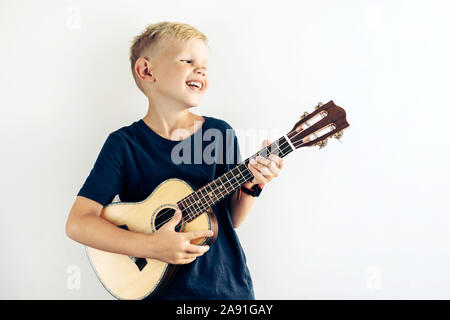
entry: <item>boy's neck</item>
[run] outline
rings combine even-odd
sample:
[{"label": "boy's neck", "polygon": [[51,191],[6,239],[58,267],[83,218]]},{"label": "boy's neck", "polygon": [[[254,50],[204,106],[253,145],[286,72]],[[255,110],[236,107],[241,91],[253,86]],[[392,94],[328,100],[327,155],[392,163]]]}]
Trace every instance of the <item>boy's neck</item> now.
[{"label": "boy's neck", "polygon": [[149,107],[147,114],[142,120],[154,131],[161,136],[172,141],[172,135],[176,129],[184,129],[187,135],[179,137],[178,131],[174,139],[181,140],[186,138],[191,135],[200,128],[205,119],[201,116],[191,113],[189,109],[181,110],[176,110],[178,111],[164,109],[164,110]]}]

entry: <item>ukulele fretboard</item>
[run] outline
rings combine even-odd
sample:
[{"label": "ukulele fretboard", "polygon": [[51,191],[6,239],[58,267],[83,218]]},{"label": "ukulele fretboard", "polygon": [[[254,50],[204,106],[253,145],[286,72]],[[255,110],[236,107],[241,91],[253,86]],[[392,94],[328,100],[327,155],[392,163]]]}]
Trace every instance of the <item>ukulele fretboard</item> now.
[{"label": "ukulele fretboard", "polygon": [[282,158],[284,157],[295,149],[290,140],[287,134],[247,159],[234,167],[219,177],[180,200],[177,204],[181,211],[186,222],[191,221],[217,203],[231,194],[247,182],[253,179],[253,175],[248,168],[248,163],[251,158],[255,158],[259,155],[267,158],[270,154],[274,154]]}]

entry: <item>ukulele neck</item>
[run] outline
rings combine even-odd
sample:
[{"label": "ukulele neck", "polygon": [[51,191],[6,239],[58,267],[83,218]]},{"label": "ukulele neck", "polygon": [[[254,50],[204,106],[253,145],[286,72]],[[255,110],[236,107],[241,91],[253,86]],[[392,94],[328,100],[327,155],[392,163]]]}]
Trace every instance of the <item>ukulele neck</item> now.
[{"label": "ukulele neck", "polygon": [[256,156],[262,156],[266,158],[272,153],[282,158],[284,157],[295,149],[287,134],[270,145],[262,149],[255,154],[234,167],[216,179],[203,186],[176,203],[183,213],[186,222],[190,222],[211,207],[233,193],[247,182],[253,179],[253,175],[248,168],[248,164],[251,158],[256,158]]}]

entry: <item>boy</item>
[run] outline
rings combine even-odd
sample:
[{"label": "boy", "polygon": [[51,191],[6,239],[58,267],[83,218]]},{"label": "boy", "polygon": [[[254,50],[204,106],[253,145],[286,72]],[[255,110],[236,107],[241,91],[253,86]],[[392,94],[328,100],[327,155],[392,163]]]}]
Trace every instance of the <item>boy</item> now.
[{"label": "boy", "polygon": [[[195,188],[199,188],[232,168],[241,161],[237,137],[233,137],[233,144],[223,146],[223,154],[228,155],[234,151],[233,163],[215,163],[207,165],[204,161],[176,164],[173,160],[172,150],[180,142],[190,142],[201,132],[207,129],[220,130],[225,138],[225,130],[233,130],[225,121],[191,113],[188,109],[199,104],[209,85],[207,70],[207,38],[195,28],[181,23],[161,22],[147,26],[145,31],[134,39],[130,52],[131,68],[138,88],[147,96],[149,104],[146,116],[130,125],[119,129],[109,135],[101,150],[94,166],[77,196],[69,215],[66,226],[66,233],[72,239],[85,245],[102,250],[133,256],[156,259],[173,264],[181,264],[174,281],[160,298],[167,299],[254,299],[253,287],[245,256],[234,229],[240,225],[251,209],[254,199],[252,195],[238,191],[212,207],[219,224],[218,237],[211,247],[192,245],[190,239],[211,236],[212,231],[177,232],[173,229],[181,219],[180,210],[163,226],[152,234],[144,234],[125,230],[117,227],[100,217],[101,210],[118,194],[122,202],[136,202],[145,200],[158,185],[167,179],[176,177],[192,184]],[[271,154],[270,159],[258,157],[256,163],[248,165],[254,179],[245,184],[247,193],[256,184],[262,186],[278,175],[283,165],[281,158]],[[205,144],[202,138],[202,150],[190,149],[202,155]],[[190,159],[196,158],[198,154],[190,154]]]}]

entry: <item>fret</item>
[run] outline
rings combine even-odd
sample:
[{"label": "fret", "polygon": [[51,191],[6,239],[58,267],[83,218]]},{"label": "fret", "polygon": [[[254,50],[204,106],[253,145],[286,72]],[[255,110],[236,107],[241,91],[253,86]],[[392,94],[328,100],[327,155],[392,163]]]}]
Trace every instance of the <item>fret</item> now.
[{"label": "fret", "polygon": [[212,190],[208,190],[208,185],[210,184],[208,184],[206,185],[202,188],[202,190],[203,188],[202,193],[205,192],[205,194],[209,199],[209,200],[205,198],[205,201],[206,199],[208,205],[209,205],[215,202],[214,198],[213,197],[214,194]]},{"label": "fret", "polygon": [[206,210],[210,207],[210,203],[209,201],[206,197],[208,194],[205,188],[203,187],[199,189],[202,203],[201,202],[203,211],[204,210]]},{"label": "fret", "polygon": [[277,150],[279,151],[279,157],[282,158],[284,157],[283,153],[281,149]]},{"label": "fret", "polygon": [[[234,169],[238,166],[236,165],[233,169],[229,171],[232,177],[232,179],[233,179],[238,183],[235,185],[239,185],[240,183],[240,181],[239,181],[234,173]],[[233,181],[233,185],[234,187],[234,183]]]},{"label": "fret", "polygon": [[193,216],[193,211],[189,204],[188,203],[188,199],[187,197],[178,203],[178,206],[182,212],[185,212],[186,214],[184,217],[185,219],[191,217],[192,214]]},{"label": "fret", "polygon": [[224,193],[222,194],[226,194],[227,192],[227,188],[228,190],[227,184],[226,186],[227,181],[226,177],[223,175],[218,178],[218,182],[220,187],[220,190]]},{"label": "fret", "polygon": [[240,185],[242,181],[242,177],[237,168],[240,165],[236,165],[231,171],[233,179],[236,181],[236,185]]},{"label": "fret", "polygon": [[[240,186],[242,184],[243,180],[242,178],[243,178],[238,168],[239,166],[240,165],[236,165],[231,171],[233,179],[236,181],[235,185],[238,186]],[[235,189],[237,189],[236,187]]]},{"label": "fret", "polygon": [[215,198],[214,201],[215,202],[216,202],[220,201],[222,192],[217,188],[217,186],[214,179],[209,185],[210,188],[212,193],[213,193]]},{"label": "fret", "polygon": [[201,203],[201,199],[199,197],[197,192],[193,192],[191,195],[193,199],[194,204],[196,207],[196,211],[199,213],[203,212],[202,208],[200,207]]},{"label": "fret", "polygon": [[[224,179],[228,180],[225,182],[223,182],[223,184],[225,187],[226,194],[228,194],[228,189],[229,187],[225,185],[225,183],[229,182],[228,183],[230,186],[231,189],[233,187],[231,182],[228,179],[227,175],[228,171],[227,173],[223,174],[223,176],[221,176],[226,178]],[[223,180],[223,179],[222,177],[221,181]]]},{"label": "fret", "polygon": [[[191,198],[195,200],[192,206],[192,212],[188,217],[186,220],[188,222],[192,221],[194,219],[199,215],[204,212],[210,207],[208,202],[207,201],[204,197],[200,197],[199,194],[201,194],[201,190],[197,190],[187,196],[187,198]],[[202,198],[204,199],[202,202]]]},{"label": "fret", "polygon": [[189,204],[189,207],[193,209],[194,210],[195,203],[194,202],[192,198],[193,197],[187,197],[186,199]]},{"label": "fret", "polygon": [[[279,149],[282,149],[283,155],[282,157],[284,157],[288,154],[294,151],[295,149],[290,146],[290,144],[287,144],[283,146],[284,147]],[[289,138],[288,141],[290,142]],[[285,139],[284,136],[283,139]]]},{"label": "fret", "polygon": [[[212,201],[212,203],[215,203],[218,199],[218,197],[214,189],[211,184],[212,183],[208,183],[205,187],[205,188],[208,192],[208,194],[209,196]],[[209,190],[207,189],[209,186]]]},{"label": "fret", "polygon": [[188,204],[189,210],[190,208],[188,215],[189,213],[189,219],[192,215],[192,218],[195,214],[194,204],[193,203],[191,197],[185,197],[186,201]]},{"label": "fret", "polygon": [[288,144],[291,150],[294,150],[295,149],[294,146],[287,135],[283,136]]},{"label": "fret", "polygon": [[[282,158],[285,156],[283,151],[281,147],[279,147],[279,156]],[[284,142],[280,142],[279,145],[283,145]],[[280,139],[280,140],[283,139],[286,141],[284,138],[285,137],[281,138]]]},{"label": "fret", "polygon": [[245,176],[244,176],[239,168],[242,164],[238,164],[232,169],[230,171],[232,175],[232,178],[236,181],[236,185],[234,182],[233,185],[233,191],[237,189],[241,186],[247,181],[248,181]]},{"label": "fret", "polygon": [[[241,184],[243,184],[249,180],[249,179],[248,175],[245,175],[249,172],[247,168],[243,169],[247,171],[246,173],[244,170],[244,174],[240,169],[240,166],[242,165],[239,165],[237,166],[236,167],[239,173],[244,181],[245,182]],[[250,176],[251,177],[252,177],[251,173]]]},{"label": "fret", "polygon": [[224,186],[221,180],[219,180],[221,178],[219,178],[214,181],[218,181],[219,183],[218,189],[221,193],[221,197],[222,197],[224,193],[223,194],[224,190]]},{"label": "fret", "polygon": [[203,193],[206,191],[202,188],[200,188],[198,193],[200,196],[201,206],[202,210],[206,210],[209,206],[208,204],[208,200],[206,198],[206,194]]},{"label": "fret", "polygon": [[216,180],[213,180],[213,182],[216,188],[216,190],[220,192],[220,196],[219,199],[222,198],[223,194],[221,190],[221,188],[220,190],[216,183]]}]

